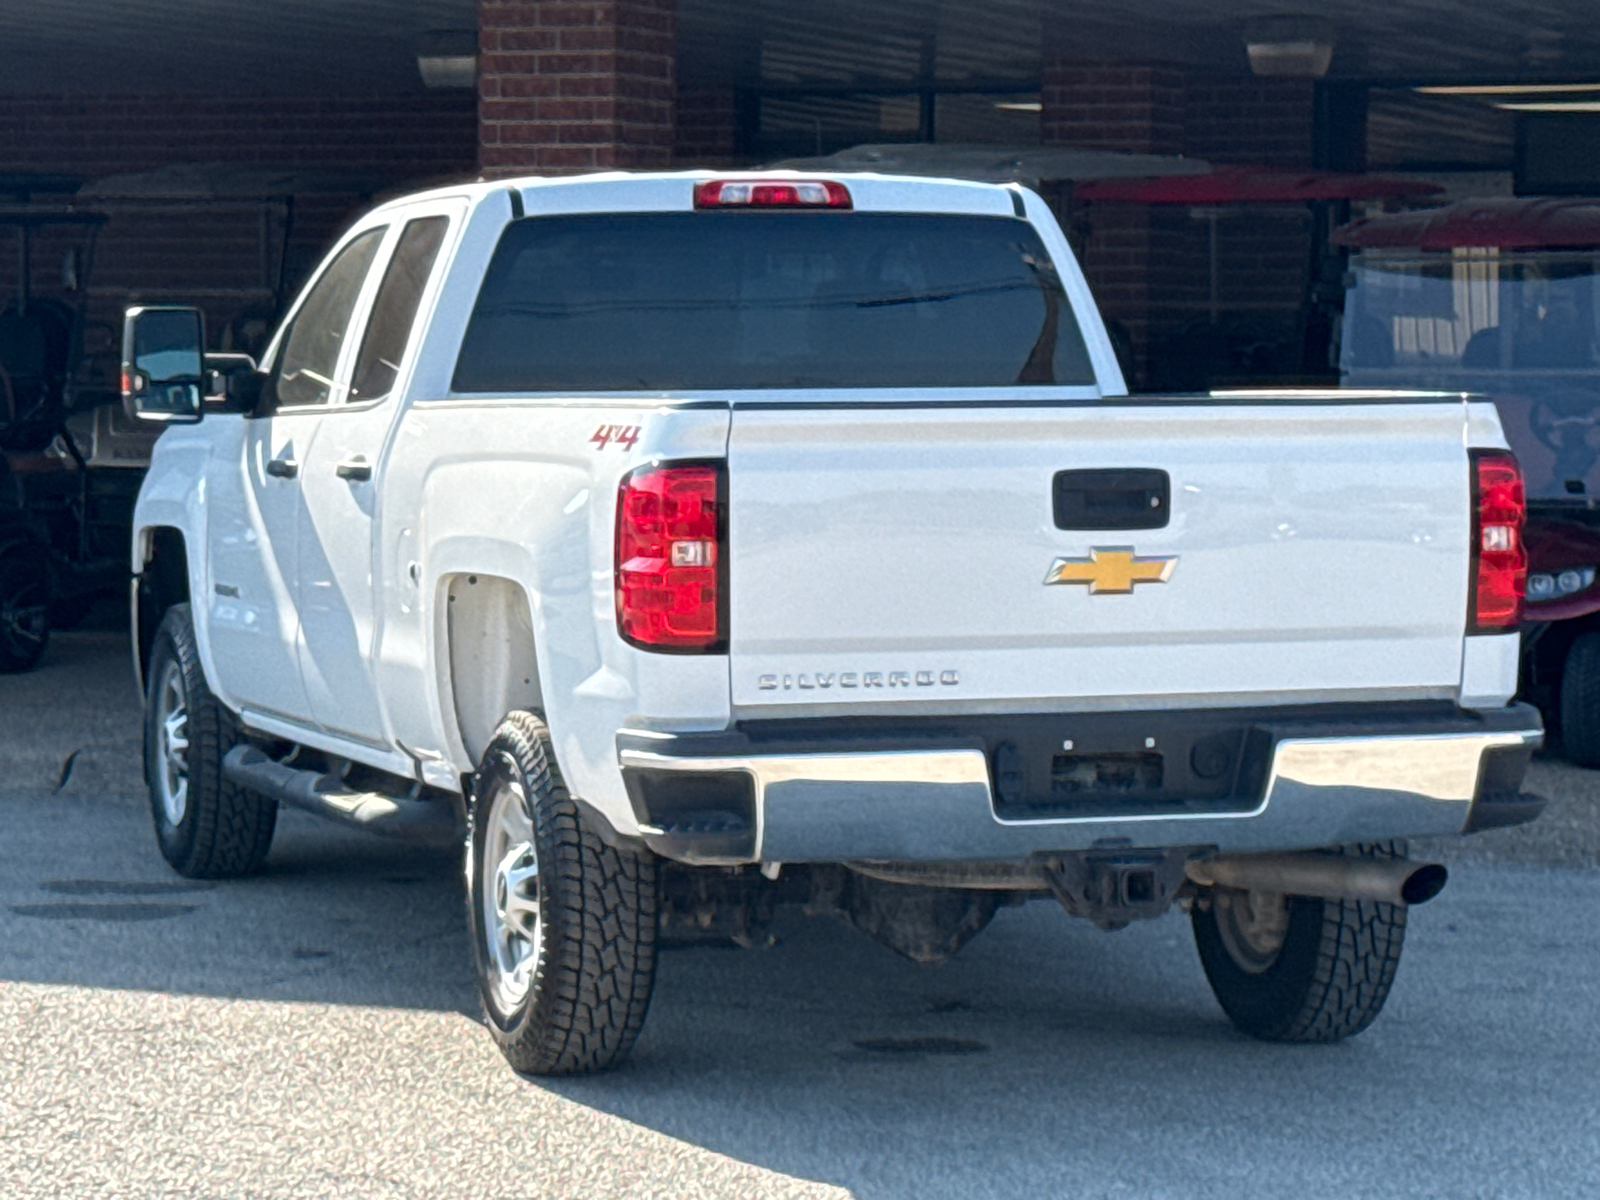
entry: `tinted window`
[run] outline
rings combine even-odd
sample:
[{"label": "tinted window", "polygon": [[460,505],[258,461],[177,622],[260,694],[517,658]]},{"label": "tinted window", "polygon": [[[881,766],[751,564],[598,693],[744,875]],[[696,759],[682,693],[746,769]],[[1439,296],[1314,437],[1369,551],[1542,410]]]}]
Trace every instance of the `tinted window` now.
[{"label": "tinted window", "polygon": [[448,225],[447,218],[440,216],[411,221],[404,229],[381,282],[359,353],[350,393],[351,400],[371,400],[386,395],[393,387],[424,289]]},{"label": "tinted window", "polygon": [[474,309],[454,378],[456,391],[655,390],[740,388],[929,387],[1095,382],[1085,346],[1053,264],[1032,226],[1017,219],[942,215],[746,211],[535,217],[512,223],[502,237]]},{"label": "tinted window", "polygon": [[379,228],[360,235],[340,252],[311,290],[286,333],[273,378],[275,405],[282,407],[327,404],[330,398],[334,373],[358,294],[377,250],[384,230]]}]

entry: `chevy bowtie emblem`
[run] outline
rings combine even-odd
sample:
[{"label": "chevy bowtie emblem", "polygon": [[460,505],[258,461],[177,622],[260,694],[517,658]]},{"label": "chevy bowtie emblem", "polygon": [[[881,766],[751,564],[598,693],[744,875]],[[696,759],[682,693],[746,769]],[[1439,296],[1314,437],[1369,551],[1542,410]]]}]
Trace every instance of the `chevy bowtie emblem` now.
[{"label": "chevy bowtie emblem", "polygon": [[1090,594],[1125,594],[1133,592],[1137,583],[1164,583],[1171,577],[1178,556],[1137,557],[1132,547],[1095,547],[1087,558],[1057,558],[1046,575],[1044,584],[1086,584]]}]

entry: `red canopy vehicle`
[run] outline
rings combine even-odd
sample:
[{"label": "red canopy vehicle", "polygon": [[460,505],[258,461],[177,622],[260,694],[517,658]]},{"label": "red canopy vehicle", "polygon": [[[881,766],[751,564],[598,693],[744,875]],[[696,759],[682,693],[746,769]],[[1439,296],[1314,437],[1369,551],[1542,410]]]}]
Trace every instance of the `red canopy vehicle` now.
[{"label": "red canopy vehicle", "polygon": [[1560,727],[1565,753],[1581,765],[1600,767],[1600,424],[1600,198],[1479,198],[1429,210],[1371,216],[1335,231],[1334,243],[1352,250],[1341,351],[1342,380],[1349,387],[1422,387],[1483,393],[1495,399],[1508,439],[1525,472],[1530,507],[1526,541],[1530,561],[1523,660],[1523,692],[1545,709],[1547,724]]}]

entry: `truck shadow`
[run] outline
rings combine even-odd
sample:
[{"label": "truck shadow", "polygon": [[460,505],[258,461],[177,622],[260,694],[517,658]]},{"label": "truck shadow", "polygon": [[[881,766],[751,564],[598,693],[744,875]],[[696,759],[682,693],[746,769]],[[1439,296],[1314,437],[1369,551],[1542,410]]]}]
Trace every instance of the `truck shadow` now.
[{"label": "truck shadow", "polygon": [[[747,952],[707,945],[663,950],[651,1014],[631,1061],[604,1076],[523,1084],[748,1163],[875,1197],[1173,1194],[1173,1180],[1186,1180],[1185,1194],[1387,1194],[1396,1162],[1423,1155],[1433,1191],[1518,1193],[1552,1163],[1594,1161],[1559,1144],[1570,1124],[1550,1115],[1592,1110],[1597,1060],[1590,1008],[1596,903],[1591,874],[1474,865],[1413,919],[1406,961],[1385,1015],[1363,1037],[1332,1047],[1262,1046],[1233,1033],[1207,991],[1184,920],[1174,915],[1107,936],[1042,902],[1006,911],[953,961],[927,968],[901,959],[833,920],[780,911],[774,947]],[[159,860],[138,772],[138,698],[127,681],[126,643],[115,633],[67,635],[37,676],[0,679],[0,764],[0,981],[371,1008],[445,1012],[476,1021],[458,853],[409,849],[286,810],[265,872],[252,879],[215,883],[180,880]],[[464,1071],[508,1072],[477,1030],[484,1054]],[[1472,1130],[1473,1154],[1452,1154],[1461,1129]],[[65,754],[77,748],[77,766],[59,788]],[[1508,1174],[1470,1175],[1491,1162]],[[329,1069],[361,1071],[358,1059]]]},{"label": "truck shadow", "polygon": [[[1532,1048],[1510,1014],[1532,1002],[1527,990],[1475,989],[1471,1006],[1455,994],[1485,961],[1523,952],[1504,948],[1497,923],[1547,910],[1551,879],[1502,875],[1418,910],[1419,943],[1388,1013],[1363,1037],[1335,1047],[1268,1047],[1234,1035],[1209,996],[1183,918],[1173,915],[1107,936],[1042,902],[1007,910],[954,960],[928,968],[899,958],[833,920],[780,909],[774,946],[749,952],[705,945],[663,950],[651,1016],[630,1063],[595,1078],[527,1080],[526,1085],[751,1164],[875,1197],[1100,1194],[1116,1179],[1140,1193],[1193,1177],[1197,1194],[1242,1184],[1231,1164],[1253,1163],[1248,1189],[1282,1193],[1310,1154],[1343,1179],[1368,1168],[1381,1179],[1388,1135],[1425,1110],[1447,1123],[1480,1120],[1474,1109],[1511,1076],[1545,1088],[1515,1066]],[[476,1020],[457,854],[411,850],[287,812],[267,870],[255,879],[214,883],[179,880],[158,861],[143,796],[5,791],[0,805],[0,980],[276,1001],[451,1012]],[[1591,1077],[1594,1054],[1568,1055],[1561,1088]],[[483,1070],[505,1072],[484,1035]],[[1502,1149],[1535,1129],[1498,1132]],[[1581,892],[1585,876],[1555,885]],[[1492,976],[1521,969],[1504,961]]]}]

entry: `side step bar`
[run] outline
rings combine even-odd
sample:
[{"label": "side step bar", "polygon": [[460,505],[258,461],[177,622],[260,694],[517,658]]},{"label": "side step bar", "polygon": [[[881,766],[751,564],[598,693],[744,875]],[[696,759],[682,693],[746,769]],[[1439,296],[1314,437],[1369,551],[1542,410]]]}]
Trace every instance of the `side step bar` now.
[{"label": "side step bar", "polygon": [[223,761],[223,774],[230,782],[274,798],[283,803],[358,829],[408,841],[442,845],[460,841],[461,836],[454,805],[446,800],[399,797],[377,792],[351,790],[336,776],[288,766],[275,761],[252,745],[238,745],[228,752]]}]

